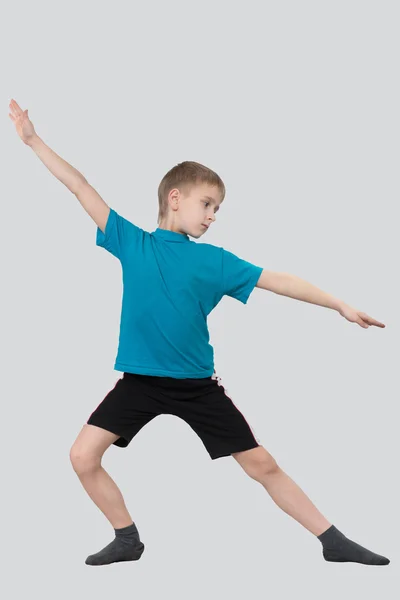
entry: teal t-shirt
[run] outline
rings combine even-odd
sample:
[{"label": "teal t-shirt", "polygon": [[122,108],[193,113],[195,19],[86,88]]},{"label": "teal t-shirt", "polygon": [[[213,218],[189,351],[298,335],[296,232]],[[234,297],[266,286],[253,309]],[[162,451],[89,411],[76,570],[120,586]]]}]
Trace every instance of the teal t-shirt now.
[{"label": "teal t-shirt", "polygon": [[103,247],[118,259],[122,266],[123,290],[118,351],[114,367],[118,371],[163,377],[184,378],[206,378],[214,374],[214,352],[209,340],[207,317],[225,294],[245,304],[257,283],[263,269],[238,257],[225,249],[210,244],[191,241],[188,235],[158,228],[150,234],[110,209],[104,235],[101,229],[97,229],[96,245]]}]

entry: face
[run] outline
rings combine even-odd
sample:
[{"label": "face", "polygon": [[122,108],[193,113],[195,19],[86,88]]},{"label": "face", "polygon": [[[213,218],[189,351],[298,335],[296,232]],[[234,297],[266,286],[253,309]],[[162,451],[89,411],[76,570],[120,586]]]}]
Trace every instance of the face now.
[{"label": "face", "polygon": [[174,231],[185,233],[195,238],[199,238],[208,231],[207,226],[209,227],[215,222],[217,213],[221,202],[221,195],[218,187],[204,183],[193,187],[186,195],[182,193],[177,189],[171,190],[169,194],[169,228]]}]

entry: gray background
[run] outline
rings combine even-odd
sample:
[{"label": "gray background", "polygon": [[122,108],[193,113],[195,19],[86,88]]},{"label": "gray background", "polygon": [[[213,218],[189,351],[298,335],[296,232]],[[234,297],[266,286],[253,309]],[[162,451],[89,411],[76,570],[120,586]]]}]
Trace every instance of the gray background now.
[{"label": "gray background", "polygon": [[[108,598],[123,594],[137,598],[293,598],[397,598],[399,565],[398,408],[398,315],[399,11],[397,2],[337,1],[333,2],[214,2],[80,3],[21,2],[3,7],[0,39],[2,62],[1,102],[2,214],[1,378],[2,398],[2,588],[9,598]],[[320,541],[276,506],[262,486],[249,478],[232,457],[211,461],[200,440],[186,423],[170,415],[161,416],[142,430],[126,450],[110,447],[102,463],[121,489],[147,549],[139,562],[91,568],[83,560],[112,541],[112,527],[86,494],[70,464],[69,451],[84,422],[122,374],[113,370],[118,340],[122,285],[119,261],[95,244],[96,226],[68,189],[55,178],[18,136],[7,112],[11,97],[26,109],[40,137],[57,153],[78,169],[117,212],[150,232],[157,227],[157,187],[164,174],[177,162],[195,159],[220,173],[228,192],[213,228],[198,241],[217,244],[269,270],[294,273],[386,324],[386,329],[363,329],[331,310],[256,289],[246,306],[226,296],[208,319],[217,374],[265,447],[329,519],[352,540],[392,559],[388,568],[324,562]]]}]

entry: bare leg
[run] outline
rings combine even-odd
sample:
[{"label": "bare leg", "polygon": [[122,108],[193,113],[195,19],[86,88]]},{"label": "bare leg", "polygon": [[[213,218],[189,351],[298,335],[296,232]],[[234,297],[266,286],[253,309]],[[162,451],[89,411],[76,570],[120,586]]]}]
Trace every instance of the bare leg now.
[{"label": "bare leg", "polygon": [[[319,511],[305,494],[289,476],[278,467],[262,477],[260,481],[277,505],[315,535],[319,536],[332,526]],[[383,556],[372,552],[349,539],[338,530],[334,529],[324,536],[322,543],[324,559],[331,562],[356,562],[368,565],[388,565],[391,561]]]},{"label": "bare leg", "polygon": [[294,481],[278,466],[260,476],[255,479],[261,483],[276,504],[286,513],[297,521],[317,537],[328,529],[332,525],[318,510],[308,497]]},{"label": "bare leg", "polygon": [[369,565],[388,565],[391,561],[383,556],[372,552],[346,537],[343,533],[336,529],[318,510],[308,497],[300,488],[278,465],[273,457],[267,452],[262,445],[252,449],[231,454],[251,478],[261,483],[274,501],[282,510],[301,524],[309,531],[319,538],[323,546],[323,556],[325,560],[332,562],[356,562]]},{"label": "bare leg", "polygon": [[127,509],[121,493],[118,487],[101,465],[102,456],[106,450],[119,436],[96,426],[85,424],[70,451],[70,459],[73,467],[87,493],[115,529],[123,528],[132,525],[133,521]]},{"label": "bare leg", "polygon": [[99,427],[89,424],[85,424],[81,431],[70,452],[71,462],[86,492],[109,521],[115,530],[115,539],[100,551],[87,557],[84,564],[91,565],[105,565],[117,562],[139,560],[145,547],[140,538],[139,532],[128,511],[121,493],[118,487],[101,465],[102,457],[105,451],[119,436]]},{"label": "bare leg", "polygon": [[90,497],[115,529],[123,528],[131,525],[133,521],[127,509],[121,492],[113,480],[101,465],[95,464],[90,467],[77,472],[79,478],[83,486]]}]

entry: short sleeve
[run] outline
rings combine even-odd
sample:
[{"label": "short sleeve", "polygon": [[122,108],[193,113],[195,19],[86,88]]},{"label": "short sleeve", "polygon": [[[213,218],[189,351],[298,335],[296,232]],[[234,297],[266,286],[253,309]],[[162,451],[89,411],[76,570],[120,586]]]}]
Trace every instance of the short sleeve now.
[{"label": "short sleeve", "polygon": [[104,248],[122,262],[127,254],[127,249],[133,245],[140,237],[143,230],[121,216],[114,210],[111,207],[104,233],[98,227],[96,234],[96,245]]},{"label": "short sleeve", "polygon": [[257,283],[263,270],[264,269],[240,258],[234,254],[222,248],[222,295],[228,295],[238,300],[245,305],[250,295]]}]

